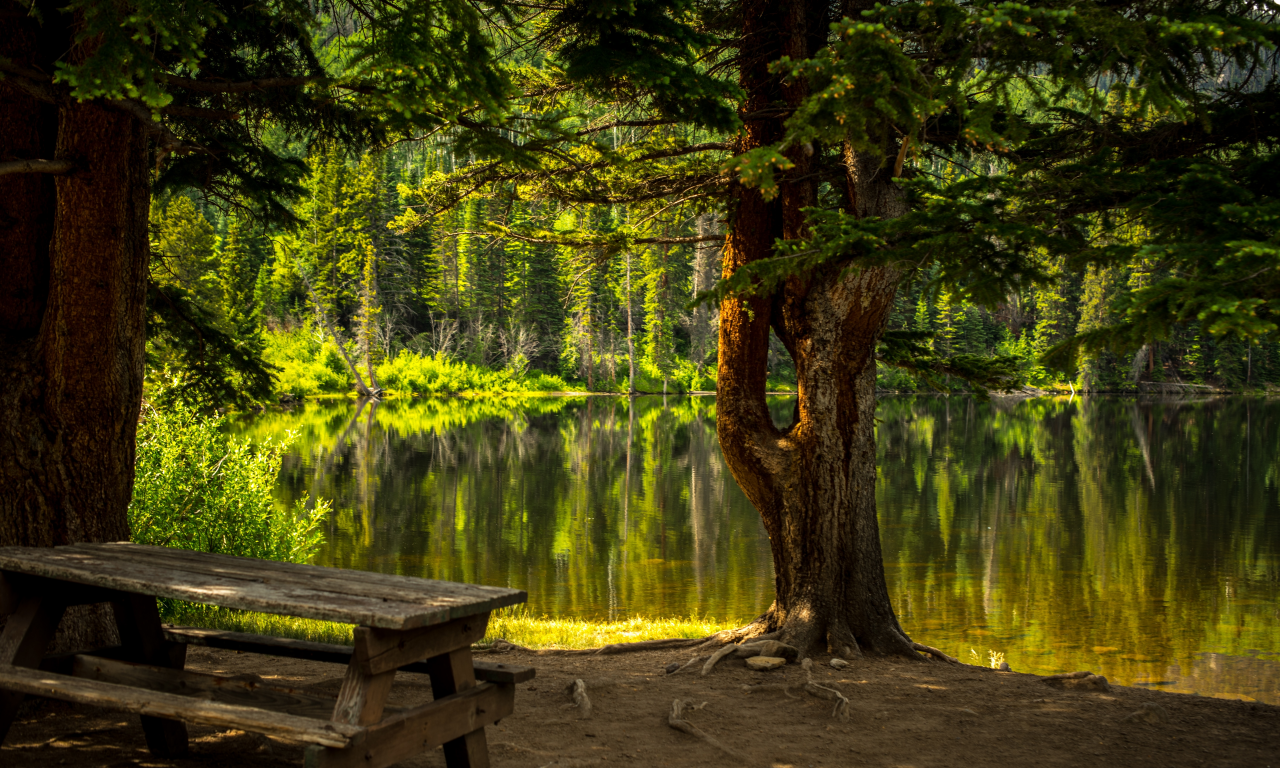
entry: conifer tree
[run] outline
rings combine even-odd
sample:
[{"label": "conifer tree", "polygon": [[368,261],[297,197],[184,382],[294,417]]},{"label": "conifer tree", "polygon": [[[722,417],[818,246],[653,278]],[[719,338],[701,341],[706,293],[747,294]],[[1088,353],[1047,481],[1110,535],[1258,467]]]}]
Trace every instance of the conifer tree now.
[{"label": "conifer tree", "polygon": [[[490,129],[506,112],[509,80],[496,64],[484,22],[509,16],[501,5],[481,7],[459,0],[326,4],[323,17],[314,5],[271,1],[249,4],[210,0],[179,4],[3,1],[0,11],[0,220],[0,248],[8,284],[1,308],[7,388],[0,417],[0,545],[48,545],[128,539],[126,511],[132,489],[134,445],[142,392],[148,293],[165,307],[153,306],[153,314],[179,307],[148,286],[150,194],[197,188],[229,205],[246,204],[262,221],[292,222],[288,201],[302,193],[303,164],[266,141],[267,128],[313,147],[327,142],[368,146],[436,127],[463,115],[476,130],[469,147],[478,154],[499,152],[510,143]],[[65,636],[71,647],[100,646],[102,622],[86,622]],[[195,351],[204,338],[174,311],[167,325]],[[56,334],[59,344],[41,343]]]},{"label": "conifer tree", "polygon": [[[1131,262],[1146,245],[1117,242],[1106,234],[1141,219],[1151,234],[1146,241],[1178,265],[1111,308],[1113,321],[1054,348],[1058,355],[1161,338],[1173,324],[1197,316],[1217,333],[1270,334],[1280,292],[1268,269],[1277,259],[1276,235],[1262,224],[1275,204],[1272,146],[1280,121],[1256,120],[1275,113],[1277,86],[1264,57],[1280,40],[1268,5],[1193,2],[1152,10],[1136,3],[976,4],[950,1],[832,4],[802,0],[745,0],[711,10],[678,2],[566,3],[547,13],[540,38],[565,79],[615,111],[547,131],[527,145],[534,158],[462,171],[453,178],[457,188],[520,177],[526,193],[569,203],[679,201],[687,195],[713,194],[729,213],[720,306],[717,425],[726,462],[762,516],[773,549],[778,596],[768,612],[731,638],[771,633],[808,651],[918,655],[890,605],[881,563],[875,510],[874,381],[877,357],[929,376],[959,375],[986,386],[1007,386],[1014,377],[1013,360],[933,354],[916,339],[885,331],[899,284],[924,271],[961,304],[998,305],[1046,280],[1043,258],[1062,259],[1073,270]],[[776,333],[794,359],[801,390],[794,423],[779,431],[765,403],[770,333]],[[567,240],[625,247],[650,235],[632,231],[576,234]],[[1216,78],[1228,60],[1252,80],[1219,88]],[[529,91],[543,116],[559,85]],[[975,169],[973,173],[923,174],[934,161]],[[613,143],[620,122],[629,143]],[[1104,76],[1114,98],[1097,89]]]}]

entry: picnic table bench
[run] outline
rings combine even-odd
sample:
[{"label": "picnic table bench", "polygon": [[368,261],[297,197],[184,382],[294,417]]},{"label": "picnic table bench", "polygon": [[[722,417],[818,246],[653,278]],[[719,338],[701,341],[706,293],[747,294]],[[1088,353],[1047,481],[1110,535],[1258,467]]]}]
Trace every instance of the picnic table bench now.
[{"label": "picnic table bench", "polygon": [[[514,711],[514,684],[534,678],[533,668],[473,661],[469,646],[483,637],[491,610],[525,601],[524,591],[120,543],[103,543],[46,548],[0,547],[0,616],[7,616],[0,638],[0,744],[4,739],[24,696],[34,695],[139,713],[148,748],[158,757],[178,756],[187,752],[187,723],[239,729],[306,743],[306,768],[381,768],[442,745],[449,768],[480,768],[489,764],[484,729]],[[160,624],[157,596],[217,606],[354,624],[354,647]],[[189,644],[345,664],[347,671],[337,698],[244,677],[223,677],[183,669]],[[111,604],[121,645],[59,656],[45,655],[66,607],[99,603]],[[433,702],[399,711],[385,706],[397,669],[430,674]]]}]

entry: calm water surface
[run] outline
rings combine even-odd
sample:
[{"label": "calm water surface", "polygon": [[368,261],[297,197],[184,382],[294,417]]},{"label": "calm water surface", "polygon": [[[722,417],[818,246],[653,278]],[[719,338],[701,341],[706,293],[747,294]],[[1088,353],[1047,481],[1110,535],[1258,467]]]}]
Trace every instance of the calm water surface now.
[{"label": "calm water surface", "polygon": [[[889,586],[903,625],[915,638],[973,662],[1002,651],[1015,670],[1042,673],[1090,669],[1123,684],[1280,703],[1280,401],[1228,398],[1194,402],[1107,398],[977,402],[969,398],[889,397],[878,406],[879,513]],[[523,588],[534,614],[603,618],[704,615],[745,621],[765,609],[773,597],[769,546],[758,517],[728,472],[716,443],[714,397],[591,398],[396,400],[378,405],[310,404],[294,413],[270,413],[239,423],[236,429],[256,439],[299,433],[279,483],[284,502],[306,493],[335,502],[318,564]],[[790,398],[770,402],[779,423],[791,414]]]}]

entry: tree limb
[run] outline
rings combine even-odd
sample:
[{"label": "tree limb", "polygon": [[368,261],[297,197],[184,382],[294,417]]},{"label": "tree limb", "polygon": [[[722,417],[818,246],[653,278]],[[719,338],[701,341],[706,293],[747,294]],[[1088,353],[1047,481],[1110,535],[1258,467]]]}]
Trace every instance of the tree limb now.
[{"label": "tree limb", "polygon": [[0,162],[0,176],[21,173],[39,173],[59,175],[69,173],[76,169],[76,165],[72,162],[67,160],[54,160],[32,159]]},{"label": "tree limb", "polygon": [[320,76],[263,78],[240,82],[222,82],[184,78],[171,75],[162,75],[159,79],[166,84],[192,91],[207,93],[241,93],[272,88],[293,87],[322,81],[328,79]]},{"label": "tree limb", "polygon": [[186,117],[219,121],[234,121],[240,119],[241,114],[237,111],[208,108],[172,105],[160,109],[161,113],[177,117]]}]

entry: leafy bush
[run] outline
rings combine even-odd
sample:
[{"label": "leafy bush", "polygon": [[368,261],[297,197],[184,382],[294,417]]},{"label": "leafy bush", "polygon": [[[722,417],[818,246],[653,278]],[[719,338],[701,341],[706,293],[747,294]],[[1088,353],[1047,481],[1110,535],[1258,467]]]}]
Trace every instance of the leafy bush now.
[{"label": "leafy bush", "polygon": [[224,417],[203,417],[181,402],[165,410],[146,409],[144,422],[139,426],[134,493],[127,513],[133,540],[138,543],[288,562],[305,562],[322,536],[320,524],[330,508],[327,502],[317,501],[313,510],[305,510],[305,496],[293,510],[278,510],[272,493],[288,440],[256,446],[230,438],[224,430]]},{"label": "leafy bush", "polygon": [[561,379],[538,372],[522,375],[510,370],[495,370],[451,360],[443,355],[427,356],[414,354],[406,350],[379,365],[376,370],[380,385],[387,389],[403,393],[434,394],[473,392],[507,393],[568,390],[568,385]]},{"label": "leafy bush", "polygon": [[322,344],[303,328],[290,331],[264,332],[264,358],[279,369],[277,375],[276,391],[298,395],[335,394],[349,391],[353,383],[336,347],[331,341]]}]

